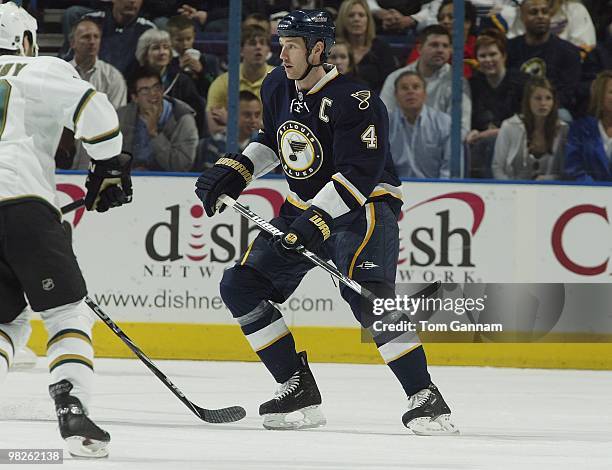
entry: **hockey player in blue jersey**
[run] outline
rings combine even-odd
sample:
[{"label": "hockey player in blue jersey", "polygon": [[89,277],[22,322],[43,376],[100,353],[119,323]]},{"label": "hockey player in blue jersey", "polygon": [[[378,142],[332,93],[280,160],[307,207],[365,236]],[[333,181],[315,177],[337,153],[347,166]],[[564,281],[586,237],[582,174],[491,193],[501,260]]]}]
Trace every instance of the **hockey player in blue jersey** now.
[{"label": "hockey player in blue jersey", "polygon": [[[286,234],[279,239],[261,232],[237,265],[225,271],[220,287],[221,296],[254,350],[280,386],[274,398],[262,404],[259,411],[267,429],[295,429],[320,426],[326,423],[321,410],[321,396],[304,352],[296,353],[294,340],[279,311],[271,302],[282,303],[290,296],[313,265],[295,249],[301,246],[331,260],[344,273],[381,297],[393,297],[399,246],[398,217],[402,203],[401,185],[395,173],[388,142],[388,116],[382,101],[361,84],[339,74],[336,68],[324,63],[334,42],[335,30],[332,19],[326,11],[297,11],[285,16],[278,25],[283,66],[271,71],[263,82],[261,93],[264,111],[263,126],[256,141],[248,145],[242,154],[227,154],[201,175],[196,184],[196,191],[209,217],[216,213],[219,195],[226,194],[236,199],[250,182],[281,164],[291,191],[277,217],[270,222]],[[450,410],[429,376],[423,347],[417,342],[396,342],[374,337],[379,353],[400,382],[408,397],[408,408],[401,420],[416,434],[450,434],[458,432],[450,420]],[[373,323],[372,308],[352,290],[341,285],[341,294],[363,327],[368,328]],[[301,412],[301,419],[288,421],[287,414]]]}]

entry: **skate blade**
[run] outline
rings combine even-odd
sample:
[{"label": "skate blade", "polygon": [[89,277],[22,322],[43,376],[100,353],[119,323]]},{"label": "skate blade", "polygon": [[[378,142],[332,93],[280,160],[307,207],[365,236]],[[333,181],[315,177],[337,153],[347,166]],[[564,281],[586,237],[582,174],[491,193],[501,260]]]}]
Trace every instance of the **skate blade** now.
[{"label": "skate blade", "polygon": [[320,427],[326,424],[326,419],[320,409],[319,405],[307,407],[290,413],[276,413],[264,415],[263,427],[270,430],[296,430]]},{"label": "skate blade", "polygon": [[65,439],[69,452],[73,457],[82,458],[104,458],[108,457],[107,442],[90,439],[80,436],[72,436]]},{"label": "skate blade", "polygon": [[450,414],[443,414],[432,420],[431,418],[427,417],[416,418],[406,424],[406,427],[412,431],[415,435],[426,436],[457,435],[459,434],[459,430],[450,419]]}]

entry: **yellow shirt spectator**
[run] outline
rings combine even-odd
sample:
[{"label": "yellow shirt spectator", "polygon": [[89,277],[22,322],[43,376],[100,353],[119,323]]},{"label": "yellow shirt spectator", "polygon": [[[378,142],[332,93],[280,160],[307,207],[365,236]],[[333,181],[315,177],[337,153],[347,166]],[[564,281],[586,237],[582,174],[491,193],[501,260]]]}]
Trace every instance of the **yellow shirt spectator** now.
[{"label": "yellow shirt spectator", "polygon": [[[228,84],[229,76],[227,72],[222,74],[213,81],[209,89],[207,101],[207,111],[213,108],[221,107],[226,108],[228,103]],[[260,98],[260,89],[264,78],[274,67],[270,65],[266,65],[266,75],[263,76],[255,81],[248,80],[243,74],[243,66],[241,63],[240,70],[240,78],[239,87],[240,91],[248,91]]]}]

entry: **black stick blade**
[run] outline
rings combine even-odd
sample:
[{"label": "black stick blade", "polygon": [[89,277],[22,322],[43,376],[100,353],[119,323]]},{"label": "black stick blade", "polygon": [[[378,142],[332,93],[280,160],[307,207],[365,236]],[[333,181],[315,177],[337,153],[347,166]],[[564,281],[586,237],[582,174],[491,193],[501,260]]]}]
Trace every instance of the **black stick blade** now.
[{"label": "black stick blade", "polygon": [[238,421],[244,418],[246,415],[245,409],[239,406],[232,406],[230,407],[213,410],[196,407],[199,413],[199,417],[204,421],[211,423],[229,423]]}]

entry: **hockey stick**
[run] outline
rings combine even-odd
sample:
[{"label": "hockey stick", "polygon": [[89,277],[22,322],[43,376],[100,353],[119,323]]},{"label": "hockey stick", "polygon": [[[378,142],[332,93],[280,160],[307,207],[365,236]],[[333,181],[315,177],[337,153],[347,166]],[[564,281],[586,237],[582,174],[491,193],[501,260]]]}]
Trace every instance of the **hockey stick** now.
[{"label": "hockey stick", "polygon": [[[304,248],[298,249],[299,252],[314,264],[322,268],[339,281],[369,301],[374,304],[379,299],[376,295],[355,281],[346,276],[342,273],[334,266],[320,258],[315,254]],[[231,207],[236,211],[259,226],[263,230],[273,235],[283,235],[283,232],[278,229],[252,211],[229,196],[222,194],[219,198],[223,203]],[[441,285],[440,281],[435,281],[411,296],[412,297],[429,297],[435,293]]]},{"label": "hockey stick", "polygon": [[185,405],[197,416],[202,420],[209,423],[225,423],[238,421],[246,416],[246,411],[241,406],[235,406],[219,409],[207,409],[199,407],[185,397],[182,391],[171,382],[139,348],[132,341],[99,307],[91,298],[85,296],[85,302],[96,314],[132,351]]},{"label": "hockey stick", "polygon": [[[187,398],[180,389],[173,384],[123,331],[120,328],[114,321],[104,313],[101,309],[91,298],[87,296],[84,301],[90,309],[128,346],[131,350],[162,382],[168,388],[197,416],[202,420],[209,423],[226,423],[238,421],[246,416],[246,411],[241,406],[235,406],[219,409],[207,409],[199,407],[189,400]],[[63,207],[62,212],[68,207],[72,210],[83,205],[84,201],[81,199]]]}]

